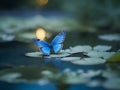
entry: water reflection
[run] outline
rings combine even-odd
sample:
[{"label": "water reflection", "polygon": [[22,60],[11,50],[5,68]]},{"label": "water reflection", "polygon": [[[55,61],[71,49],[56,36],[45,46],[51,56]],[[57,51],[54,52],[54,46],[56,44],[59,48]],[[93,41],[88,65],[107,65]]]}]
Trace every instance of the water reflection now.
[{"label": "water reflection", "polygon": [[16,83],[13,84],[12,82],[12,84],[4,82],[0,82],[0,86],[1,90],[94,90],[92,89],[97,90],[108,90],[102,87],[98,87],[92,88],[85,86],[87,85],[79,84],[71,85],[59,84],[55,85],[54,83],[51,83],[41,86],[37,84],[30,84],[24,83],[20,83],[14,84]]},{"label": "water reflection", "polygon": [[62,62],[61,58],[43,58],[42,66],[43,64],[43,66],[47,66],[54,67],[59,70],[62,71],[67,68],[69,68],[71,70],[75,71],[80,69],[87,70],[94,69],[92,70],[97,70],[101,69],[102,70],[106,69],[106,65],[105,64],[95,65],[77,65],[63,61]]},{"label": "water reflection", "polygon": [[62,65],[60,58],[44,58],[44,65],[49,64],[47,63],[51,63],[57,68],[61,67],[61,63]]},{"label": "water reflection", "polygon": [[[49,84],[41,86],[37,84],[33,84],[23,83],[16,83],[18,84],[14,83],[10,84],[11,83],[0,82],[0,86],[1,90],[57,90],[57,89],[53,83],[49,83]],[[7,86],[7,87],[6,88],[6,86]]]}]

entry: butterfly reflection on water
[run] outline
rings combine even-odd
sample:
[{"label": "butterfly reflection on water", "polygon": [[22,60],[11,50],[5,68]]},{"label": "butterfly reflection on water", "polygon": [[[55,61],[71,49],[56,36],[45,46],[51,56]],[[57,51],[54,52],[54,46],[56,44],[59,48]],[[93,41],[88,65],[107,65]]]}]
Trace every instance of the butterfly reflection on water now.
[{"label": "butterfly reflection on water", "polygon": [[55,37],[49,45],[46,41],[45,43],[45,41],[34,38],[33,40],[35,44],[40,50],[44,55],[50,55],[51,51],[54,51],[54,53],[59,53],[60,51],[63,47],[63,43],[65,39],[66,35],[66,32],[63,31],[61,32],[56,36]]}]

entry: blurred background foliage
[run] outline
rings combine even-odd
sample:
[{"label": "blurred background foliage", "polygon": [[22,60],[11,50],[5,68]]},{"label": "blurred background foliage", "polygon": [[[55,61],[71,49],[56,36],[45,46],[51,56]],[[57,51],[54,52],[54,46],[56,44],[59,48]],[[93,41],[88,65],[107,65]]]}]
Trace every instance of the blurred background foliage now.
[{"label": "blurred background foliage", "polygon": [[[56,26],[58,25],[60,29],[72,29],[76,30],[76,29],[80,31],[88,31],[93,32],[97,30],[104,30],[115,31],[119,32],[120,26],[120,0],[1,0],[0,3],[0,10],[3,11],[8,10],[6,11],[16,10],[18,13],[20,9],[21,10],[37,10],[47,12],[58,12],[63,15],[69,16],[70,17],[66,19],[68,20],[64,20],[65,19],[64,17],[62,21],[57,23],[57,25],[55,24],[56,27],[55,28],[53,27],[54,25],[54,23],[49,26],[52,27],[54,28],[51,28],[50,29],[55,29],[59,28]],[[43,24],[39,23],[39,25],[32,26],[34,27],[43,26],[44,28]],[[56,19],[56,21],[53,20],[56,23],[57,20],[60,21],[61,19],[62,18]],[[64,27],[63,22],[64,22],[65,23],[65,28],[61,28]],[[34,22],[33,18],[32,20],[27,20],[28,22],[33,20]],[[49,20],[46,22],[50,21],[49,23],[49,25],[51,21],[50,20],[46,19]],[[35,21],[39,19],[37,18],[35,19]],[[40,21],[42,18],[39,17]],[[71,28],[67,28],[66,28],[66,26],[69,27]],[[31,27],[31,24],[28,26]],[[65,22],[64,21],[66,21],[68,22]],[[16,24],[15,26],[17,26]],[[40,13],[39,14],[40,16]],[[18,20],[19,22],[19,19]],[[14,23],[14,20],[13,21]],[[21,24],[21,21],[20,22]]]}]

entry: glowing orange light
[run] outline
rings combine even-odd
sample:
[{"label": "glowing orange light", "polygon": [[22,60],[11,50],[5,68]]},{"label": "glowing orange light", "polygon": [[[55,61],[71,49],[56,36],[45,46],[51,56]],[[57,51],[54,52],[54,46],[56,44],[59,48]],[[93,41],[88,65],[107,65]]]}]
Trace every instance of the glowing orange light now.
[{"label": "glowing orange light", "polygon": [[46,33],[44,29],[42,28],[40,28],[36,30],[36,35],[37,39],[44,40],[46,35]]},{"label": "glowing orange light", "polygon": [[47,4],[48,2],[48,0],[36,0],[36,1],[39,6],[43,6]]}]

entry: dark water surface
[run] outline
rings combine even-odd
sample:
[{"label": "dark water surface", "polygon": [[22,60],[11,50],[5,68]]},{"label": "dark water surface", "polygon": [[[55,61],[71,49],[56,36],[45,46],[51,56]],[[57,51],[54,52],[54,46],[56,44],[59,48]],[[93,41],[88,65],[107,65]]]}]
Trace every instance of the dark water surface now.
[{"label": "dark water surface", "polygon": [[[35,65],[41,67],[47,66],[50,67],[56,68],[61,71],[62,71],[67,68],[69,68],[72,70],[76,70],[80,69],[87,70],[98,70],[103,69],[103,70],[107,68],[106,64],[94,65],[89,65],[85,66],[81,65],[75,65],[68,62],[61,61],[57,60],[56,61],[54,57],[48,64],[48,61],[50,61],[44,58],[36,58],[26,57],[24,54],[28,52],[37,51],[37,50],[32,41],[31,39],[31,43],[25,43],[16,41],[10,42],[6,42],[0,43],[0,70],[17,67],[23,65]],[[0,81],[0,90],[94,90],[108,90],[102,87],[99,87],[91,88],[83,84],[65,85],[60,84],[52,83],[42,86],[37,85],[37,84],[19,83],[9,83]],[[78,33],[68,32],[66,40],[64,44],[64,48],[69,48],[70,46],[81,45],[89,45],[93,46],[98,45],[111,45],[113,46],[113,50],[117,50],[119,48],[120,44],[117,42],[111,42],[100,40],[97,38],[96,34],[92,33]]]}]

